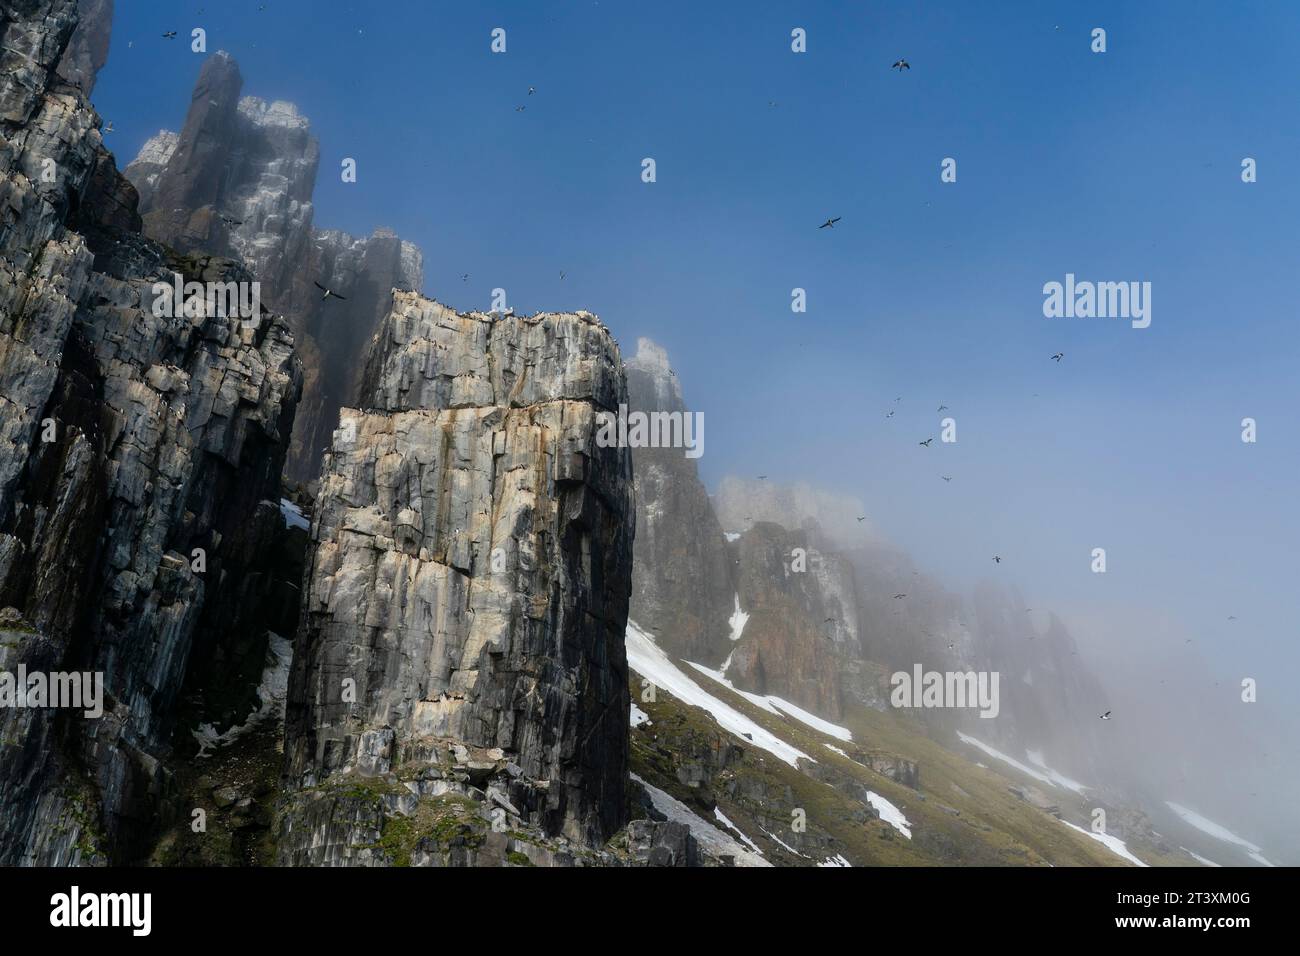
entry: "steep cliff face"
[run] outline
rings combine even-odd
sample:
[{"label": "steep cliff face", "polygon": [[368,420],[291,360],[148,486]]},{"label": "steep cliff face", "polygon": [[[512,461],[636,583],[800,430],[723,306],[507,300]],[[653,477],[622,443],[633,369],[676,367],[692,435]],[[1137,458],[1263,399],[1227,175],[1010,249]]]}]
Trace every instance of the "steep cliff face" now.
[{"label": "steep cliff face", "polygon": [[0,202],[6,212],[0,239],[0,600],[24,620],[4,643],[0,668],[103,673],[104,715],[88,718],[79,710],[5,710],[0,736],[0,862],[60,863],[132,859],[154,824],[168,785],[164,759],[180,692],[195,643],[210,647],[241,617],[219,609],[240,599],[251,614],[264,592],[249,572],[259,526],[280,516],[266,501],[278,499],[279,475],[300,381],[289,328],[279,319],[216,314],[167,315],[155,307],[155,281],[246,282],[251,279],[237,264],[205,257],[179,257],[141,236],[134,189],[118,173],[83,94],[54,71],[76,24],[76,5],[69,0],[7,5],[0,17]]},{"label": "steep cliff face", "polygon": [[512,828],[529,827],[591,848],[609,837],[624,821],[629,685],[623,641],[631,579],[634,519],[630,457],[626,449],[598,446],[596,413],[626,401],[617,345],[591,314],[540,314],[526,318],[462,314],[410,293],[397,293],[392,313],[376,334],[363,382],[362,409],[344,409],[323,469],[315,511],[304,614],[289,687],[287,749],[290,780],[302,790],[290,801],[281,832],[281,860],[296,864],[393,862],[381,842],[384,832],[417,830],[416,862],[468,862],[439,843],[432,821],[444,811],[428,801],[482,799]]},{"label": "steep cliff face", "polygon": [[[182,251],[204,249],[241,261],[261,281],[264,302],[290,317],[305,370],[304,395],[296,418],[288,472],[298,482],[314,479],[341,406],[353,400],[359,384],[358,356],[391,306],[391,289],[418,290],[424,282],[420,249],[382,228],[366,239],[315,227],[312,199],[321,153],[308,121],[292,103],[242,96],[243,78],[234,59],[221,51],[204,61],[182,132],[159,131],[124,172],[139,190],[146,234]],[[344,297],[323,299],[317,282]]]},{"label": "steep cliff face", "polygon": [[[696,460],[687,458],[680,448],[637,448],[632,450],[637,494],[637,535],[633,579],[632,618],[652,633],[675,655],[712,666],[719,665],[730,651],[728,638],[735,601],[735,562],[698,474]],[[639,339],[637,355],[626,364],[630,411],[681,413],[687,410],[677,381],[664,350],[648,339]]]},{"label": "steep cliff face", "polygon": [[107,61],[109,51],[111,30],[114,9],[113,0],[78,0],[78,21],[57,68],[59,75],[80,90],[87,98],[91,96],[99,71]]},{"label": "steep cliff face", "polygon": [[739,555],[739,605],[747,616],[726,664],[725,675],[738,687],[758,694],[779,696],[827,718],[838,718],[842,713],[841,674],[846,661],[859,658],[856,604],[851,565],[811,546],[807,532],[790,532],[772,523],[758,523],[736,542]]}]

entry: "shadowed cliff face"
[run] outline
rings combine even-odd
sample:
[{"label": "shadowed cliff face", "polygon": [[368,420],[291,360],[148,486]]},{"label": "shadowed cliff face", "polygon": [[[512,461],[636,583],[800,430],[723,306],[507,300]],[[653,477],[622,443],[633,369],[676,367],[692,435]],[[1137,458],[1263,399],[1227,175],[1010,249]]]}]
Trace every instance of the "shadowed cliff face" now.
[{"label": "shadowed cliff face", "polygon": [[[735,600],[735,562],[697,471],[697,463],[677,448],[637,448],[632,450],[637,489],[637,537],[633,579],[632,618],[658,638],[664,647],[677,656],[714,667],[722,663],[730,650],[728,638]],[[640,339],[637,355],[626,364],[630,410],[645,412],[684,412],[686,407],[666,353],[649,339]]]},{"label": "shadowed cliff face", "polygon": [[[105,693],[103,716],[86,719],[80,710],[4,710],[0,737],[22,743],[0,749],[0,861],[58,864],[133,857],[153,825],[167,788],[166,743],[193,647],[256,613],[261,585],[247,574],[260,525],[280,518],[273,506],[300,379],[288,327],[281,320],[154,314],[152,283],[175,272],[195,281],[249,281],[238,264],[204,257],[179,257],[140,236],[134,189],[118,173],[82,91],[54,72],[77,20],[71,0],[46,0],[6,7],[0,25],[0,203],[7,211],[0,235],[0,599],[23,618],[0,645],[0,668],[101,672]],[[223,616],[217,608],[238,600],[244,609]]]},{"label": "shadowed cliff face", "polygon": [[108,57],[114,8],[113,0],[78,0],[78,21],[57,69],[60,76],[78,88],[89,99],[93,91],[98,72],[104,66]]},{"label": "shadowed cliff face", "polygon": [[[617,348],[607,330],[588,314],[541,314],[528,318],[463,315],[413,294],[397,293],[393,312],[376,334],[363,384],[362,410],[344,409],[322,474],[313,527],[307,591],[289,695],[286,751],[291,781],[303,789],[287,813],[279,847],[286,863],[378,863],[375,834],[385,827],[355,803],[355,781],[406,782],[407,798],[485,795],[513,822],[594,847],[624,822],[629,697],[623,641],[631,579],[634,518],[628,450],[596,445],[596,412],[626,401]],[[414,820],[422,811],[415,804],[383,810]]]},{"label": "shadowed cliff face", "polygon": [[[351,402],[359,385],[361,357],[371,334],[390,309],[392,289],[415,290],[423,286],[423,260],[418,248],[382,228],[366,239],[315,227],[312,199],[320,158],[318,141],[311,135],[309,122],[291,103],[241,96],[243,79],[233,57],[218,51],[204,62],[181,133],[162,131],[147,143],[125,172],[139,190],[146,234],[180,250],[206,249],[243,262],[261,282],[263,301],[289,318],[305,368],[304,395],[296,421],[288,465],[289,476],[298,481],[314,480],[341,406]],[[343,296],[323,299],[316,282]]]}]

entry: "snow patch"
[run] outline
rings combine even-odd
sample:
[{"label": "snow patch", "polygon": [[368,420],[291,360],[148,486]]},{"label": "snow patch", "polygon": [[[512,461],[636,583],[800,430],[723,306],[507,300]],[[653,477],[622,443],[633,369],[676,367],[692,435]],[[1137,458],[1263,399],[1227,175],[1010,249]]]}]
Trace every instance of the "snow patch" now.
[{"label": "snow patch", "polygon": [[760,695],[737,689],[725,676],[726,663],[721,670],[714,670],[693,662],[685,663],[743,697],[755,706],[775,715],[785,718],[793,718],[811,728],[829,736],[848,742],[853,742],[850,730],[825,720],[774,695]]},{"label": "snow patch", "polygon": [[715,855],[733,855],[737,866],[754,866],[765,867],[773,865],[759,855],[750,851],[728,835],[700,817],[670,795],[648,783],[636,774],[631,774],[631,779],[643,786],[649,795],[656,810],[673,822],[685,823],[704,849]]},{"label": "snow patch", "polygon": [[1148,865],[1139,859],[1130,852],[1123,840],[1108,834],[1095,832],[1067,821],[1061,820],[1065,825],[1101,843],[1116,854],[1140,867],[1147,867]]},{"label": "snow patch", "polygon": [[[976,747],[991,756],[1013,767],[1022,773],[1042,783],[1069,790],[1082,796],[1090,788],[1050,768],[1044,766],[1037,770],[1003,753],[975,738],[958,731],[958,737],[964,742]],[[1041,758],[1041,754],[1032,751],[1028,759],[1033,760],[1036,755]]]},{"label": "snow patch", "polygon": [[735,609],[728,622],[731,628],[730,640],[734,642],[740,639],[743,633],[744,628],[749,618],[749,614],[742,611],[740,605],[738,593],[735,596]]},{"label": "snow patch", "polygon": [[735,825],[723,812],[720,807],[715,806],[714,811],[716,819],[729,829],[735,832],[746,845],[757,854],[762,855],[762,850]]},{"label": "snow patch", "polygon": [[633,702],[630,708],[630,725],[633,729],[643,724],[652,726],[652,722],[647,714],[643,711]]},{"label": "snow patch", "polygon": [[728,732],[746,739],[797,769],[798,758],[812,759],[806,754],[777,737],[734,708],[708,693],[689,677],[657,646],[652,637],[629,619],[625,637],[626,649],[629,667],[658,687],[684,703],[704,709]]},{"label": "snow patch", "polygon": [[293,528],[299,528],[310,531],[310,523],[304,513],[298,505],[287,499],[280,498],[280,511],[286,527]]},{"label": "snow patch", "polygon": [[851,868],[852,864],[840,854],[827,858],[823,862],[819,863],[817,867],[824,868],[841,868],[846,867]]},{"label": "snow patch", "polygon": [[911,840],[910,823],[901,810],[884,797],[872,791],[868,791],[868,801],[877,812],[881,820],[892,826],[906,837]]},{"label": "snow patch", "polygon": [[1251,858],[1265,866],[1274,866],[1261,855],[1261,848],[1224,827],[1211,821],[1192,810],[1172,801],[1165,802],[1184,822],[1219,840],[1245,849]]},{"label": "snow patch", "polygon": [[1201,856],[1185,847],[1179,847],[1181,849],[1203,865],[1208,867],[1221,868],[1221,865]]}]

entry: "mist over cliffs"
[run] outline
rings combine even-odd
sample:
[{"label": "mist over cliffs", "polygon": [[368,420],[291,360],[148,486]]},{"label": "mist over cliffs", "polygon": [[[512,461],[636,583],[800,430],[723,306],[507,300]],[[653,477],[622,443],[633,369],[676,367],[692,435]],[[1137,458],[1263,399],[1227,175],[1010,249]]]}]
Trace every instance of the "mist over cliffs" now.
[{"label": "mist over cliffs", "polygon": [[[1188,865],[1222,848],[1169,802],[1181,787],[1237,810],[1206,767],[1187,775],[1135,735],[1118,746],[1098,716],[1141,692],[1082,649],[1074,622],[991,580],[961,589],[936,579],[879,530],[862,503],[809,483],[725,476],[710,495],[695,459],[681,449],[611,446],[598,440],[597,417],[615,410],[687,414],[693,383],[680,381],[664,349],[646,337],[626,359],[609,327],[588,311],[460,312],[425,296],[421,250],[383,227],[364,238],[318,227],[313,195],[322,155],[308,120],[292,102],[246,95],[239,65],[224,51],[205,56],[180,131],[160,130],[120,174],[89,96],[108,52],[110,0],[30,0],[0,15],[0,454],[0,671],[102,673],[107,691],[103,716],[7,706],[0,714],[0,863],[73,865],[512,866]],[[996,720],[971,707],[897,705],[892,675],[999,675]],[[177,279],[204,287],[259,284],[264,310],[257,316],[157,309],[159,285]],[[1182,720],[1150,701],[1138,710],[1169,740]],[[1232,747],[1231,723],[1215,710],[1215,747]],[[1265,849],[1238,839],[1233,860],[1264,861]],[[1097,808],[1110,815],[1106,832],[1086,831]],[[806,477],[845,486],[832,467]]]},{"label": "mist over cliffs", "polygon": [[[313,197],[321,154],[307,118],[291,103],[242,95],[244,80],[235,59],[220,51],[206,59],[195,85],[190,108],[179,133],[163,130],[150,139],[124,171],[139,193],[145,234],[183,252],[202,250],[240,261],[261,283],[264,303],[287,318],[295,334],[296,349],[304,359],[304,392],[295,421],[288,461],[288,477],[299,482],[314,480],[341,407],[352,402],[359,386],[360,355],[391,304],[391,289],[419,291],[424,283],[421,250],[383,227],[363,238],[315,227]],[[324,299],[318,284],[339,295]]]}]

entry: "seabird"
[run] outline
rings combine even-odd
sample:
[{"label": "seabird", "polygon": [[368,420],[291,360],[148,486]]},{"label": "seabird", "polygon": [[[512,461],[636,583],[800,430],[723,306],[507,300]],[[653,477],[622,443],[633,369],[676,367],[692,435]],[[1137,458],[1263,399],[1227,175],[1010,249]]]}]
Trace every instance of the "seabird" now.
[{"label": "seabird", "polygon": [[996,563],[1000,563],[1002,559],[1001,560],[1000,556],[994,555],[993,559]]},{"label": "seabird", "polygon": [[346,301],[346,298],[336,293],[317,282],[313,281],[314,286],[324,292],[324,294],[321,299],[323,301],[332,296],[340,300]]},{"label": "seabird", "polygon": [[1051,356],[1051,359],[1059,363],[1062,359],[1064,354],[1063,352],[1059,352]]},{"label": "seabird", "polygon": [[920,445],[925,447],[929,447],[934,438],[929,438],[925,440],[918,443]]},{"label": "seabird", "polygon": [[904,59],[899,58],[891,67],[891,69],[898,69],[900,72],[906,69],[910,69],[910,64]]},{"label": "seabird", "polygon": [[1103,715],[1100,715],[1100,719],[1107,720],[1111,719],[1111,711],[1107,710]]},{"label": "seabird", "polygon": [[838,222],[843,217],[833,217],[835,218],[830,218],[820,226],[817,228],[826,228],[830,227],[833,228],[834,223]]}]

